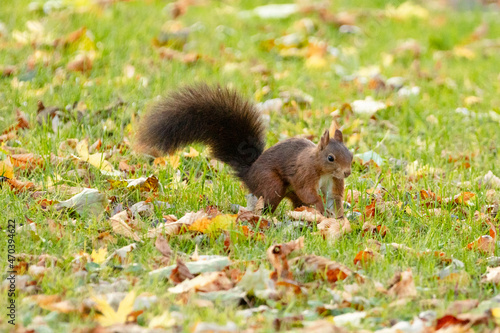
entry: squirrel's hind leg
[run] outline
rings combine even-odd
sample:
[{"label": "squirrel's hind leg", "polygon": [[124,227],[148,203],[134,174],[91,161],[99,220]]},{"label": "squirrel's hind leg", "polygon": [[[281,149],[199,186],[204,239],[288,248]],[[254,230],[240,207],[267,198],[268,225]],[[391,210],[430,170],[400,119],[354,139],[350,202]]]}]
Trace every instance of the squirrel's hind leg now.
[{"label": "squirrel's hind leg", "polygon": [[262,196],[264,200],[265,205],[265,209],[270,211],[272,213],[275,211],[279,204],[285,197],[287,187],[281,179],[281,177],[273,172],[270,172],[264,175],[260,175],[259,187],[252,193],[258,197]]}]

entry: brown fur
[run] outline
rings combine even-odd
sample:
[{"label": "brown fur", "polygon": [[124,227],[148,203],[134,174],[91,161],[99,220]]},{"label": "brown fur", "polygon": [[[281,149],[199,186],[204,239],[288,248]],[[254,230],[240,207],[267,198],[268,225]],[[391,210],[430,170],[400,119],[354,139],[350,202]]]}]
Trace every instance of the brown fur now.
[{"label": "brown fur", "polygon": [[283,141],[264,151],[264,127],[254,106],[231,89],[202,85],[182,88],[154,107],[152,111],[142,120],[137,137],[140,146],[158,149],[163,152],[171,152],[193,142],[205,143],[211,147],[214,157],[230,165],[254,195],[261,197],[272,212],[285,197],[289,198],[295,207],[303,205],[314,205],[319,211],[324,212],[323,200],[318,193],[320,178],[327,175],[332,177],[333,183],[332,191],[335,207],[335,214],[338,218],[343,215],[342,200],[344,193],[344,178],[351,174],[352,153],[344,146],[342,132],[337,129],[332,140],[326,130],[317,145],[307,139],[293,138]]}]

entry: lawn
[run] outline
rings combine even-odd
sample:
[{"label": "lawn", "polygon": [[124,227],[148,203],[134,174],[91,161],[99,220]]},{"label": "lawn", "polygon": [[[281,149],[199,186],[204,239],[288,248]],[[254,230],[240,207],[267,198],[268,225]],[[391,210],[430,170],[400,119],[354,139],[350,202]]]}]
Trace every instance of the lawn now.
[{"label": "lawn", "polygon": [[[454,332],[500,330],[500,299],[495,299],[500,281],[499,231],[500,167],[500,6],[499,2],[448,1],[301,1],[285,7],[263,7],[264,1],[236,1],[180,0],[176,1],[62,0],[43,1],[3,0],[0,13],[0,170],[1,174],[0,209],[3,213],[0,242],[3,275],[0,324],[2,332],[217,332],[258,331],[336,332],[351,331],[416,332],[442,329]],[[273,215],[262,212],[230,168],[212,159],[208,148],[197,143],[169,156],[154,158],[135,149],[134,134],[141,118],[153,104],[179,86],[200,82],[230,86],[255,103],[268,124],[267,147],[295,135],[317,142],[326,129],[342,129],[346,145],[354,154],[353,173],[346,181],[346,220],[329,219],[310,211],[296,211],[284,200]]]}]

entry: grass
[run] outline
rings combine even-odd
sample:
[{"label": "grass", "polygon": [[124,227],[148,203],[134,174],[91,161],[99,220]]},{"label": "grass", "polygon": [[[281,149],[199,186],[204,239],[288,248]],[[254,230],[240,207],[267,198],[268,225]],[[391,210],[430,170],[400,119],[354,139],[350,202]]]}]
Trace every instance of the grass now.
[{"label": "grass", "polygon": [[[0,21],[6,25],[7,35],[0,37],[0,66],[15,65],[14,75],[0,77],[0,128],[6,128],[15,121],[15,109],[25,112],[32,127],[4,144],[43,156],[57,155],[60,143],[71,138],[103,141],[101,152],[120,146],[124,148],[109,159],[116,169],[123,159],[131,165],[142,164],[133,178],[155,174],[165,187],[156,200],[170,203],[171,209],[156,208],[154,217],[142,219],[139,234],[144,235],[153,221],[168,213],[179,217],[212,204],[229,214],[232,203],[244,205],[247,192],[228,167],[215,171],[205,153],[193,159],[182,157],[179,168],[157,166],[122,143],[132,139],[139,118],[155,100],[180,84],[203,81],[232,85],[256,102],[278,97],[280,91],[298,89],[314,98],[312,105],[286,108],[269,114],[268,147],[287,137],[303,135],[317,139],[333,120],[330,114],[345,103],[371,96],[390,105],[372,118],[347,112],[337,120],[343,127],[349,148],[359,153],[375,150],[386,162],[378,168],[366,168],[356,163],[345,188],[364,192],[380,182],[388,192],[382,200],[404,202],[413,213],[398,209],[376,215],[371,222],[389,228],[386,236],[362,234],[362,219],[352,220],[353,232],[332,243],[311,232],[314,228],[300,228],[284,223],[265,232],[265,241],[246,239],[234,242],[231,255],[235,268],[272,268],[265,255],[269,246],[305,236],[304,253],[320,255],[341,263],[385,285],[397,271],[411,268],[419,295],[404,305],[390,306],[394,299],[362,285],[359,302],[370,314],[360,326],[373,331],[401,320],[409,320],[426,309],[421,301],[427,299],[443,300],[435,310],[438,318],[452,301],[459,299],[487,300],[497,293],[497,285],[480,283],[488,255],[466,249],[467,244],[488,233],[488,227],[472,218],[474,212],[487,204],[486,191],[473,181],[490,170],[499,176],[500,123],[488,114],[500,115],[500,60],[498,47],[487,47],[485,41],[500,35],[499,10],[477,6],[470,10],[451,8],[430,9],[428,18],[393,19],[384,14],[388,5],[398,6],[402,1],[338,1],[329,8],[332,12],[345,11],[354,14],[361,34],[341,34],[334,25],[324,23],[315,12],[295,14],[285,19],[242,18],[239,13],[266,2],[262,1],[224,1],[189,7],[186,14],[176,19],[174,23],[191,29],[183,51],[199,53],[200,60],[193,64],[163,59],[151,41],[172,23],[167,1],[120,2],[104,7],[92,5],[93,1],[62,1],[63,8],[47,14],[40,10],[29,11],[30,1],[5,1],[0,12]],[[0,191],[0,210],[4,212],[2,230],[10,218],[23,225],[28,217],[37,224],[37,234],[18,231],[15,252],[33,255],[49,254],[58,258],[58,264],[37,280],[37,294],[54,295],[79,303],[91,295],[87,284],[124,278],[136,292],[154,294],[158,300],[137,319],[146,328],[153,317],[170,310],[183,314],[177,325],[184,331],[191,331],[196,322],[235,322],[239,327],[273,331],[273,320],[309,311],[305,319],[321,318],[314,311],[318,304],[333,304],[330,285],[299,274],[297,281],[311,284],[307,296],[288,295],[279,301],[252,298],[252,305],[267,304],[279,313],[262,313],[245,320],[235,312],[246,307],[217,301],[211,307],[200,307],[193,295],[185,301],[167,292],[172,282],[150,278],[147,273],[158,267],[154,240],[147,239],[129,255],[130,265],[116,265],[89,273],[86,278],[76,279],[72,261],[76,254],[99,249],[98,233],[111,230],[108,213],[97,218],[72,215],[68,212],[44,211],[29,192],[17,193],[4,185]],[[75,166],[65,154],[63,163],[51,163],[47,156],[43,167],[30,171],[15,168],[16,179],[33,181],[43,193],[41,198],[60,201],[68,199],[62,185],[95,188],[126,207],[147,197],[144,193],[110,188],[107,178],[96,168],[89,168],[84,178],[71,176]],[[338,49],[339,57],[327,57],[328,64],[320,69],[308,68],[304,57],[282,57],[279,47],[268,49],[269,42],[299,30],[299,20],[309,18],[316,26],[312,36]],[[466,283],[443,282],[435,277],[445,264],[429,256],[420,257],[403,252],[389,251],[374,264],[358,267],[352,264],[355,255],[366,247],[372,238],[384,243],[401,243],[417,250],[433,249],[463,262]],[[16,323],[35,327],[38,315],[48,324],[42,332],[67,332],[95,326],[94,315],[55,313],[23,300],[30,292],[18,291]],[[420,86],[420,95],[400,98],[395,91],[375,91],[345,77],[376,65],[385,78],[402,76],[406,86]],[[475,193],[473,204],[460,211],[447,206],[440,215],[428,217],[416,198],[420,189],[429,189],[445,198],[466,190]],[[200,254],[225,255],[222,234],[211,237],[173,237],[168,241],[174,252],[193,253],[196,243]],[[36,122],[37,101],[62,107],[62,119],[58,131]],[[441,177],[426,176],[412,181],[405,169],[394,166],[394,160],[442,169]],[[65,67],[78,53],[94,52],[93,68],[87,73],[71,72]],[[88,30],[87,40],[71,43],[66,47],[53,47],[51,42],[85,26]],[[29,21],[39,22],[44,29],[37,32],[36,43],[16,41],[16,32],[25,32]],[[441,154],[444,149],[454,156],[472,156],[469,168],[464,168],[461,161],[451,163]],[[422,48],[417,58],[411,50],[395,51],[403,42],[412,39]],[[468,38],[481,23],[486,23],[490,30],[473,44]],[[107,244],[109,252],[132,243],[129,239],[115,234],[116,243]],[[354,300],[348,307],[331,310],[330,316],[361,309]],[[69,106],[76,102],[84,102],[82,119]],[[353,207],[362,213],[371,200],[366,196]],[[479,115],[471,118],[454,111],[463,106]],[[275,217],[286,222],[287,204],[282,204]],[[126,104],[109,112],[101,111],[121,98]],[[62,225],[63,235],[59,240],[49,221]],[[1,258],[7,258],[6,238],[0,238]],[[250,71],[256,64],[264,65],[271,74]],[[127,64],[136,70],[130,79],[123,73]],[[462,190],[457,187],[457,182],[472,181],[472,185]],[[467,105],[466,97],[479,96],[479,103]],[[472,55],[460,57],[459,48],[467,48]],[[172,185],[177,176],[186,181],[179,187]],[[338,283],[333,289],[340,290],[353,280]],[[0,326],[12,329],[2,315]],[[6,295],[0,301],[2,310],[8,305]],[[9,159],[5,150],[1,159]]]}]

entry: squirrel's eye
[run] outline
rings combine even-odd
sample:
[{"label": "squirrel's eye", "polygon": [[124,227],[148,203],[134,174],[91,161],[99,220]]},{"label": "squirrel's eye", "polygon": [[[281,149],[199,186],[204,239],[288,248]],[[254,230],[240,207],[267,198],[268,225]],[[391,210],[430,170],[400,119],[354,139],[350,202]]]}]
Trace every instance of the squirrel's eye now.
[{"label": "squirrel's eye", "polygon": [[330,162],[334,162],[335,159],[333,155],[329,154],[331,155],[328,155],[328,161]]}]

